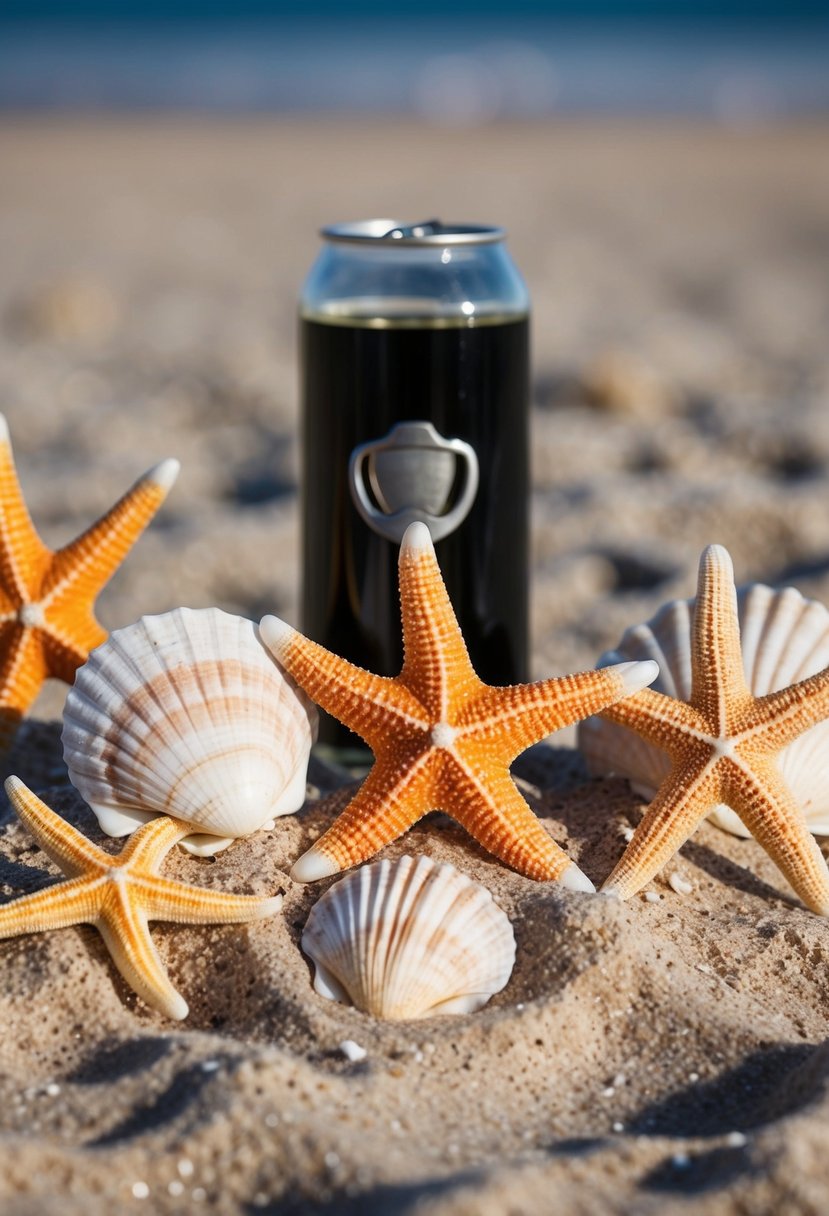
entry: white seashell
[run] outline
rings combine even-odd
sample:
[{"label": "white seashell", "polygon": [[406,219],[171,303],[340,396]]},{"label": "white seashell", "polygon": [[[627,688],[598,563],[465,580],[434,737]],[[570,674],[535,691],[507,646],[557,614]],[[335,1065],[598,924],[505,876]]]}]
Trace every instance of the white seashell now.
[{"label": "white seashell", "polygon": [[[829,612],[821,603],[806,599],[794,587],[778,590],[754,583],[738,591],[738,611],[744,667],[749,690],[757,697],[773,692],[813,675],[829,665]],[[669,602],[647,623],[626,630],[618,649],[601,655],[599,667],[626,660],[655,659],[661,671],[651,688],[686,701],[691,693],[691,628],[694,599]],[[649,799],[670,769],[667,755],[630,730],[596,716],[580,724],[577,741],[592,774],[614,773],[628,778],[634,790]],[[806,815],[809,830],[818,835],[829,835],[829,719],[806,731],[778,755],[778,769]],[[722,829],[746,837],[750,834],[732,809],[720,803],[709,816]]]},{"label": "white seashell", "polygon": [[447,864],[405,856],[392,863],[387,859],[361,867],[330,887],[312,909],[302,936],[302,948],[315,964],[314,988],[322,995],[385,1019],[415,1019],[441,1014],[461,1014],[476,1011],[507,983],[515,960],[515,942],[511,923],[486,889]]},{"label": "white seashell", "polygon": [[274,817],[294,812],[304,803],[308,759],[317,724],[316,709],[270,657],[251,622],[215,609],[195,610],[181,608],[162,615],[146,617],[111,634],[78,671],[64,710],[63,745],[71,781],[94,811],[103,830],[112,836],[125,836],[154,815],[165,813],[192,825],[198,834],[182,842],[190,851],[204,855],[218,852],[234,839],[272,825]]}]

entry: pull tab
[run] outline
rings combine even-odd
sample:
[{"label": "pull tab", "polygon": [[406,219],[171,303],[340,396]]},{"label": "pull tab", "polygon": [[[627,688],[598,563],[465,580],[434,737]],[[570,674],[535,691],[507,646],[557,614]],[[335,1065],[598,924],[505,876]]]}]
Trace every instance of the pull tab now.
[{"label": "pull tab", "polygon": [[[349,482],[354,505],[363,519],[376,533],[398,544],[412,521],[426,523],[435,543],[450,534],[466,519],[476,495],[479,481],[479,464],[474,448],[462,439],[445,439],[429,421],[407,421],[396,424],[384,438],[359,445],[352,452],[349,464]],[[464,478],[457,501],[449,511],[445,510],[457,474],[459,461],[463,463]],[[370,496],[365,482],[366,470],[376,504]]]},{"label": "pull tab", "polygon": [[425,236],[439,233],[444,230],[444,224],[437,218],[413,224],[399,226],[391,229],[383,234],[383,239],[421,238]]}]

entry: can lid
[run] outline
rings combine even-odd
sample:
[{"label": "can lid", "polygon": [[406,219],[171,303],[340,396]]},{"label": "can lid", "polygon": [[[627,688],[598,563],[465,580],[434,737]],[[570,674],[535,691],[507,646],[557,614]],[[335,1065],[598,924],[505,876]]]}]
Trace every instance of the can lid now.
[{"label": "can lid", "polygon": [[336,242],[423,246],[428,245],[475,245],[495,243],[504,239],[506,233],[504,228],[490,225],[455,223],[444,223],[437,218],[415,223],[409,223],[387,218],[381,218],[327,226],[320,230],[320,235],[326,240]]}]

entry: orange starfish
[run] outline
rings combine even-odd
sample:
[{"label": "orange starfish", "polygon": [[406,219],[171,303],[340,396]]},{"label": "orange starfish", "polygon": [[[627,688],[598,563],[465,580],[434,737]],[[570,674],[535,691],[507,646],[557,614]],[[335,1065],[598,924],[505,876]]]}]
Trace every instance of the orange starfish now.
[{"label": "orange starfish", "polygon": [[10,745],[17,727],[47,677],[55,677],[72,684],[76,669],[86,661],[90,651],[108,637],[94,616],[93,602],[160,506],[178,474],[179,462],[167,459],[150,470],[101,519],[70,544],[55,553],[45,546],[35,531],[17,478],[6,420],[0,414],[0,754]]},{"label": "orange starfish", "polygon": [[744,675],[732,562],[724,547],[712,545],[702,553],[693,619],[691,646],[692,691],[688,702],[648,689],[603,712],[603,717],[631,728],[670,755],[671,767],[621,858],[602,889],[623,899],[636,894],[671,857],[718,802],[730,806],[781,870],[805,904],[820,915],[829,915],[829,870],[799,806],[777,770],[775,756],[803,732],[829,716],[829,668],[784,689],[757,698],[751,694]]},{"label": "orange starfish", "polygon": [[632,663],[536,683],[499,688],[485,685],[474,672],[436,561],[428,527],[416,522],[407,529],[400,549],[399,570],[405,661],[400,675],[392,679],[369,674],[310,641],[274,616],[262,619],[260,635],[290,676],[317,702],[363,738],[375,753],[375,764],[352,802],[318,842],[295,864],[291,876],[300,881],[315,881],[369,858],[431,810],[440,808],[454,817],[487,850],[524,875],[539,880],[557,879],[570,888],[593,891],[593,884],[549,836],[515,788],[508,766],[528,746],[642,687],[658,674],[655,662]]},{"label": "orange starfish", "polygon": [[98,928],[116,965],[126,982],[147,1004],[177,1021],[187,1016],[188,1005],[171,984],[149,932],[148,920],[161,920],[188,924],[243,923],[273,915],[280,909],[283,897],[262,898],[215,891],[160,877],[156,872],[169,850],[192,830],[172,817],[155,818],[137,830],[119,854],[113,855],[99,848],[42,802],[16,776],[6,780],[5,789],[17,813],[49,857],[66,873],[69,879],[0,907],[0,939],[85,923]]}]

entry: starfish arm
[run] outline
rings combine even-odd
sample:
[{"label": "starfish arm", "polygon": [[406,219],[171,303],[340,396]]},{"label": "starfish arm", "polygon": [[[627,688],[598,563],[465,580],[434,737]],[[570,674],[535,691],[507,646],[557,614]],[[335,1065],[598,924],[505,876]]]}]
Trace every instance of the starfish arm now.
[{"label": "starfish arm", "polygon": [[0,530],[0,584],[4,604],[10,603],[17,607],[31,600],[33,590],[39,583],[51,557],[51,553],[36,533],[24,500],[15,467],[7,423],[4,417],[0,415]]},{"label": "starfish arm", "polygon": [[689,731],[706,731],[706,725],[697,712],[686,702],[649,688],[645,688],[631,696],[624,698],[601,712],[601,717],[633,730],[643,738],[667,752],[681,746]]},{"label": "starfish arm", "polygon": [[148,920],[170,920],[189,924],[238,923],[274,915],[282,905],[282,895],[271,897],[248,896],[216,891],[159,877],[157,873],[163,859],[173,846],[193,831],[191,827],[169,816],[159,816],[146,823],[135,832],[119,855],[119,865],[130,871],[131,881],[139,892]]},{"label": "starfish arm", "polygon": [[720,780],[715,761],[711,756],[702,756],[675,767],[661,785],[618,863],[601,889],[605,893],[625,900],[640,891],[681,847],[719,799]]},{"label": "starfish arm", "polygon": [[727,550],[719,545],[710,545],[704,550],[700,560],[697,592],[694,610],[691,640],[692,688],[691,703],[709,719],[714,734],[727,730],[729,703],[748,699],[750,694],[746,683],[741,652],[737,602],[732,561]]},{"label": "starfish arm", "polygon": [[97,871],[105,870],[116,864],[116,858],[96,846],[84,835],[51,809],[16,777],[12,776],[5,781],[5,790],[16,813],[34,837],[47,856],[71,878],[87,872],[91,869]]},{"label": "starfish arm", "polygon": [[42,586],[41,599],[43,610],[49,623],[69,622],[66,627],[76,644],[94,646],[100,642],[100,627],[94,619],[92,608],[95,597],[116,570],[165,499],[178,473],[179,465],[176,460],[165,460],[146,473],[107,513],[80,536],[56,554]]},{"label": "starfish arm", "polygon": [[276,617],[266,616],[259,624],[260,637],[281,666],[314,701],[366,741],[373,749],[387,738],[391,719],[399,726],[423,730],[429,723],[422,707],[411,693],[394,679],[374,675],[340,657],[308,639]]},{"label": "starfish arm", "polygon": [[400,678],[426,708],[433,721],[447,721],[451,699],[464,700],[484,687],[474,671],[438,565],[429,529],[424,523],[414,523],[407,528],[402,540],[399,556],[399,581],[404,649],[404,663]]},{"label": "starfish arm", "polygon": [[100,904],[97,893],[100,889],[99,885],[84,877],[79,877],[69,881],[59,881],[45,889],[11,901],[0,908],[0,938],[4,938],[67,927],[81,923],[95,924]]},{"label": "starfish arm", "polygon": [[572,889],[595,891],[594,887],[572,860],[551,838],[515,786],[505,764],[502,771],[490,766],[486,778],[475,768],[474,759],[466,757],[470,747],[458,744],[456,757],[452,763],[451,780],[444,788],[451,796],[440,802],[440,807],[458,821],[484,848],[513,869],[529,878],[541,881],[559,880]]},{"label": "starfish arm", "polygon": [[132,898],[126,896],[119,899],[103,913],[96,923],[116,967],[126,982],[146,1004],[174,1020],[182,1020],[188,1013],[187,1003],[172,984],[156,947],[151,938],[146,914],[141,907],[135,905]]},{"label": "starfish arm", "polygon": [[0,756],[10,747],[22,718],[33,702],[47,673],[42,646],[38,631],[24,626],[13,620],[0,625],[0,653],[3,657],[0,663]]},{"label": "starfish arm", "polygon": [[795,684],[757,699],[753,703],[746,717],[747,729],[757,736],[770,751],[785,747],[801,734],[829,716],[829,667]]},{"label": "starfish arm", "polygon": [[73,620],[71,632],[64,630],[59,622],[47,622],[47,628],[40,633],[41,646],[47,675],[70,685],[73,684],[78,668],[85,663],[91,651],[106,641],[108,634],[98,623],[92,614],[88,613],[84,621]]},{"label": "starfish arm", "polygon": [[243,923],[275,916],[282,906],[282,896],[265,897],[235,894],[182,883],[153,876],[137,883],[148,920],[170,921],[178,923],[197,925],[228,923]]},{"label": "starfish arm", "polygon": [[294,865],[290,876],[300,882],[316,881],[362,862],[373,856],[383,847],[403,834],[428,811],[436,807],[433,797],[434,785],[434,753],[426,751],[406,762],[392,757],[378,759],[354,798],[326,832]]},{"label": "starfish arm", "polygon": [[803,813],[770,760],[763,765],[753,764],[753,772],[734,766],[724,800],[736,811],[750,832],[783,873],[804,904],[819,915],[829,916],[829,869],[813,835],[809,830]]},{"label": "starfish arm", "polygon": [[627,663],[568,676],[553,678],[533,684],[486,688],[483,694],[465,707],[458,716],[457,729],[461,736],[484,737],[508,764],[527,748],[556,730],[599,712],[615,701],[635,693],[659,674],[656,663],[648,661]]},{"label": "starfish arm", "polygon": [[118,856],[118,864],[128,866],[133,873],[156,874],[164,858],[173,846],[194,830],[171,816],[159,815],[146,822],[133,833]]}]

